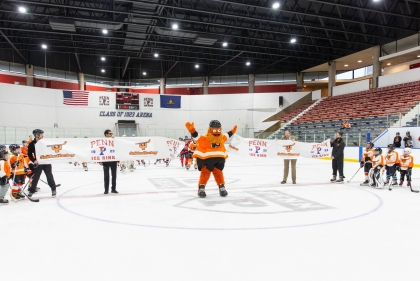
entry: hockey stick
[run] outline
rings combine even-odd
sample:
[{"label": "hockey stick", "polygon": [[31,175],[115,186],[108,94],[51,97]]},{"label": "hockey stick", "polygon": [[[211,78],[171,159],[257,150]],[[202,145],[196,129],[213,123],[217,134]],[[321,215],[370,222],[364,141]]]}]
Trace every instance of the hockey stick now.
[{"label": "hockey stick", "polygon": [[[49,185],[49,184],[41,179],[39,179],[39,180],[48,185]],[[60,184],[56,184],[55,187],[59,187],[62,185]]]},{"label": "hockey stick", "polygon": [[[16,203],[19,201],[13,196],[13,187],[11,187],[15,185],[10,185],[10,181],[9,183],[10,193],[9,195],[12,200]],[[13,183],[15,183],[16,170],[16,166],[12,169],[14,169],[13,178]]]},{"label": "hockey stick", "polygon": [[392,190],[391,185],[392,187],[392,182],[394,181],[394,177],[397,171],[396,169],[393,174],[393,175],[390,176],[389,183],[389,188],[388,188],[391,192]]},{"label": "hockey stick", "polygon": [[[17,186],[21,192],[25,195],[25,197],[31,201],[32,202],[39,202],[39,199],[33,199],[28,196],[21,187],[17,185]],[[14,182],[14,179],[13,182],[14,184],[18,184]],[[10,187],[10,182],[9,185]],[[15,202],[17,202],[16,200]]]},{"label": "hockey stick", "polygon": [[407,177],[409,177],[410,186],[409,184],[411,192],[418,193],[419,193],[419,190],[413,190],[411,184],[411,169],[408,174],[407,172]]},{"label": "hockey stick", "polygon": [[362,167],[359,167],[359,168],[350,180],[347,181],[347,183],[351,183],[350,182],[359,171]]}]

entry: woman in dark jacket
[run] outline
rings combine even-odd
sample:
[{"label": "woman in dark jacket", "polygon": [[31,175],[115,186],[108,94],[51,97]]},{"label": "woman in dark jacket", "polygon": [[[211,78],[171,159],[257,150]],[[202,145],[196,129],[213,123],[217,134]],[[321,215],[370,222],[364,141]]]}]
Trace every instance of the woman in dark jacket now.
[{"label": "woman in dark jacket", "polygon": [[[335,140],[331,142],[332,152],[331,156],[332,160],[333,177],[331,180],[332,183],[336,182],[339,183],[343,183],[344,179],[343,171],[344,153],[345,144],[342,138],[342,132],[337,132],[336,134],[336,138]],[[337,181],[337,169],[339,173],[339,178]]]}]

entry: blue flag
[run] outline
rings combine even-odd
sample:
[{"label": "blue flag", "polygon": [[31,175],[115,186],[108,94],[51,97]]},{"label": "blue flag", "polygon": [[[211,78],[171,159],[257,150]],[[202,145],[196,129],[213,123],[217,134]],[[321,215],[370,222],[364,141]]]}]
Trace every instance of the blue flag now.
[{"label": "blue flag", "polygon": [[163,108],[181,108],[181,96],[164,95],[160,95],[160,107]]}]

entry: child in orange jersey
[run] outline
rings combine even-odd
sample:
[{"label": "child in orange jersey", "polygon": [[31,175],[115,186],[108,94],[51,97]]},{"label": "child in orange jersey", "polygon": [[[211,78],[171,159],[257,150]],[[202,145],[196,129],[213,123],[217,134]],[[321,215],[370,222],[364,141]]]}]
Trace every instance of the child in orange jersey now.
[{"label": "child in orange jersey", "polygon": [[0,204],[6,204],[10,202],[6,199],[4,197],[6,194],[9,187],[9,184],[8,184],[10,176],[10,167],[8,161],[8,152],[5,150],[0,150]]},{"label": "child in orange jersey", "polygon": [[368,176],[369,172],[372,167],[372,160],[374,156],[374,148],[373,150],[374,145],[372,142],[368,142],[366,143],[366,147],[363,151],[362,159],[360,163],[360,167],[364,167],[365,181],[359,185],[366,186],[368,186],[369,182],[369,180]]},{"label": "child in orange jersey", "polygon": [[400,175],[400,181],[399,185],[402,186],[404,181],[405,176],[407,176],[407,186],[411,186],[411,177],[412,169],[414,165],[414,158],[411,154],[411,148],[407,147],[406,147],[403,152],[403,153],[400,157],[400,170],[401,168]]},{"label": "child in orange jersey", "polygon": [[193,155],[195,151],[197,148],[197,143],[195,141],[191,141],[188,147],[188,162],[186,168],[188,170],[193,162],[194,162],[194,168],[197,169],[197,159],[194,160]]},{"label": "child in orange jersey", "polygon": [[369,179],[369,185],[373,187],[375,186],[378,188],[383,188],[384,186],[384,175],[385,171],[384,169],[385,163],[385,159],[383,155],[382,154],[382,149],[378,147],[374,151],[374,156],[371,161],[372,161],[372,167],[370,170],[368,175]]},{"label": "child in orange jersey", "polygon": [[392,185],[397,185],[397,174],[396,174],[399,169],[399,163],[400,161],[399,156],[397,151],[395,151],[395,147],[394,144],[389,144],[388,147],[388,151],[386,155],[385,154],[386,163],[387,179],[385,183],[386,184],[388,184],[392,176]]},{"label": "child in orange jersey", "polygon": [[19,187],[23,187],[23,186],[25,182],[25,178],[27,167],[27,165],[25,161],[25,157],[21,152],[20,146],[18,144],[14,144],[13,147],[13,155],[9,158],[9,163],[11,167],[11,177],[13,181],[12,196],[16,199],[20,199],[24,198],[24,196],[20,191]]}]

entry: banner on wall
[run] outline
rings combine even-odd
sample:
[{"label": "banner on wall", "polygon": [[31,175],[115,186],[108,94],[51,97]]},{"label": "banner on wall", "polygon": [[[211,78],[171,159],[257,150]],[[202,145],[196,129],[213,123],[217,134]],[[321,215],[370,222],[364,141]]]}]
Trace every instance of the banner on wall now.
[{"label": "banner on wall", "polygon": [[258,139],[244,138],[235,134],[232,137],[231,142],[226,146],[229,152],[240,156],[256,158],[268,158],[291,159],[296,159],[300,157],[309,158],[318,158],[329,157],[332,151],[331,146],[330,139],[320,143],[312,143],[294,142],[290,140],[274,140]]},{"label": "banner on wall", "polygon": [[174,96],[170,95],[164,96],[166,95],[160,95],[160,100],[161,108],[181,108],[181,96]]},{"label": "banner on wall", "polygon": [[163,137],[132,137],[108,138],[103,137],[99,138],[85,138],[81,139],[73,138],[64,138],[60,139],[54,138],[45,138],[36,143],[36,152],[37,158],[40,164],[48,164],[62,162],[72,162],[76,161],[85,162],[96,162],[121,161],[147,159],[164,159],[169,158],[174,159],[185,144],[175,140]]}]

